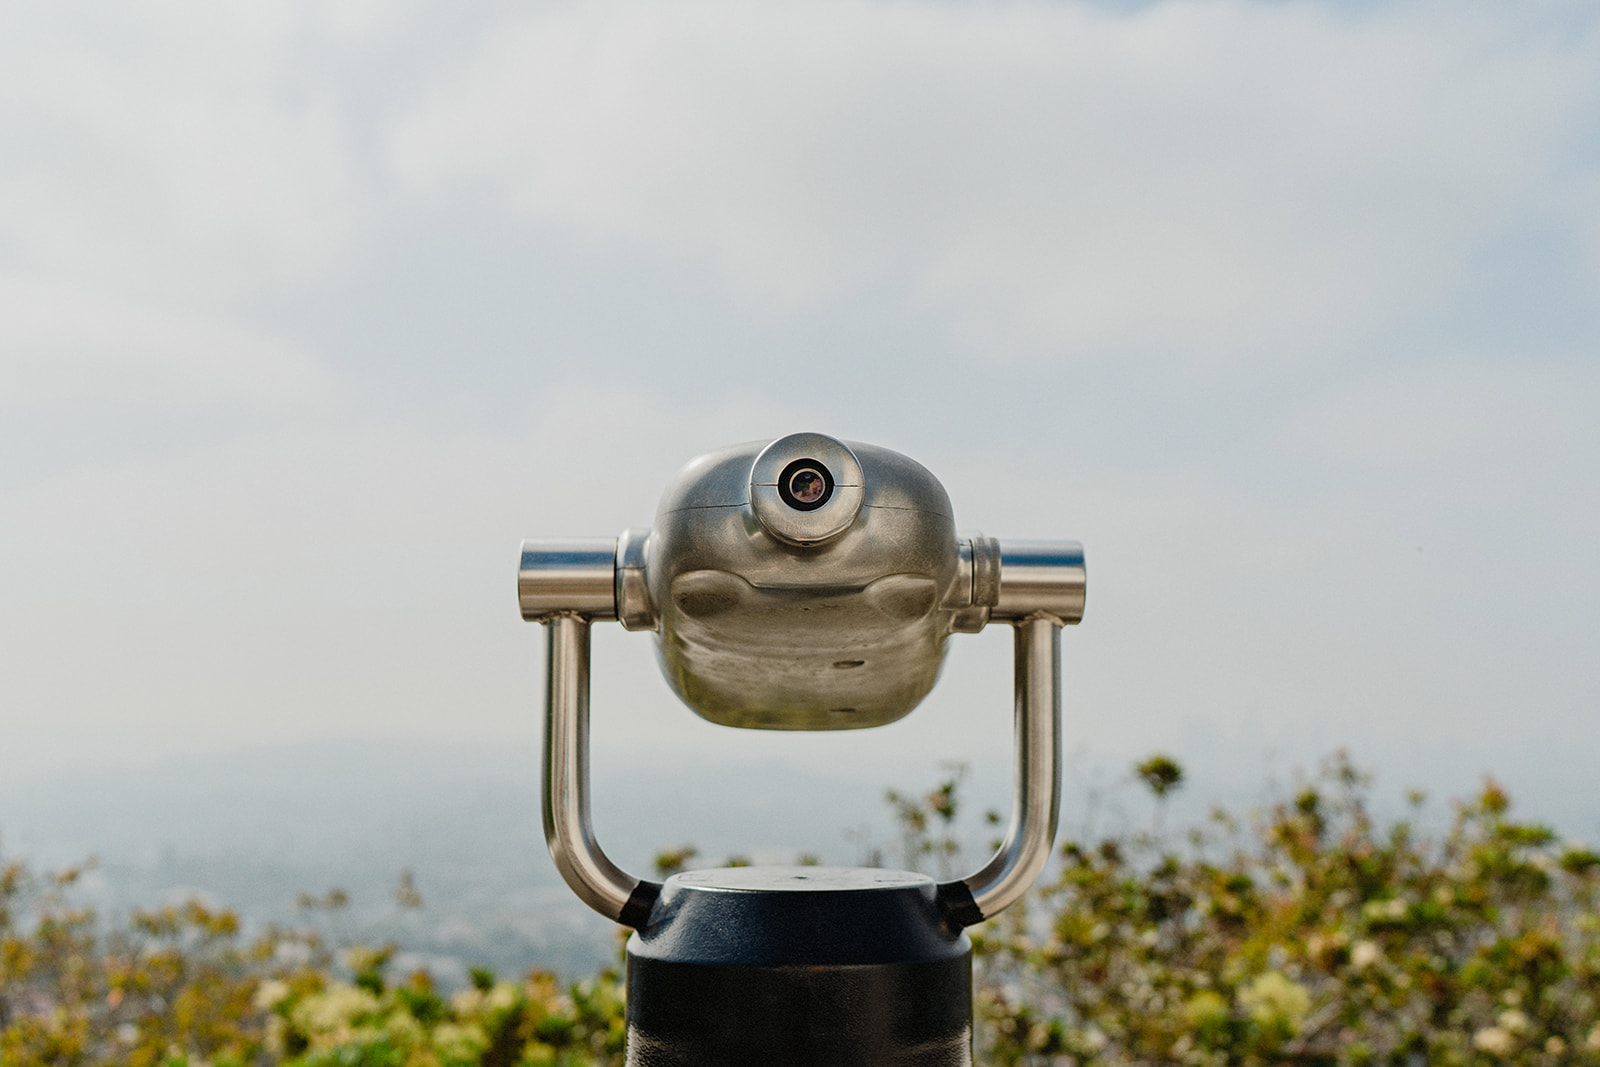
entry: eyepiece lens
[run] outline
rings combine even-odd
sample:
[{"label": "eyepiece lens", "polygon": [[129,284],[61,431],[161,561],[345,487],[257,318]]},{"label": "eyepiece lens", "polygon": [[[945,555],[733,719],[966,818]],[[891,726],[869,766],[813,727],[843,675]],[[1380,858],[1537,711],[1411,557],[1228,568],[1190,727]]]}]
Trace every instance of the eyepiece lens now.
[{"label": "eyepiece lens", "polygon": [[832,493],[834,486],[832,475],[825,465],[813,459],[806,458],[797,460],[787,465],[778,479],[779,495],[789,507],[802,511],[816,510],[826,504]]},{"label": "eyepiece lens", "polygon": [[790,492],[798,502],[808,504],[817,502],[826,490],[826,482],[819,472],[808,468],[798,472],[791,477],[789,484]]}]

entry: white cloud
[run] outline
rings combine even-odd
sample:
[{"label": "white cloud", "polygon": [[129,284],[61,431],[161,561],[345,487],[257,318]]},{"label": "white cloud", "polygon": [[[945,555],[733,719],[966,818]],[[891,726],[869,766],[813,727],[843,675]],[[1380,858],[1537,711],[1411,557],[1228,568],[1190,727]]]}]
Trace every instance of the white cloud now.
[{"label": "white cloud", "polygon": [[[796,308],[801,337],[850,333],[831,297],[900,296],[983,351],[1156,349],[1165,371],[1241,355],[1287,361],[1359,339],[1448,295],[1482,245],[1538,215],[1600,258],[1594,178],[1574,162],[1574,127],[1591,116],[1600,65],[1593,33],[1558,38],[1515,26],[1519,13],[1469,2],[1342,13],[1334,6],[1171,0],[1128,15],[1077,3],[594,3],[521,9],[460,68],[409,37],[387,55],[424,56],[435,91],[391,131],[349,128],[330,84],[336,40],[370,44],[386,13],[360,0],[324,18],[303,7],[170,4],[117,9],[115,26],[0,45],[0,214],[0,407],[246,404],[308,415],[151,449],[130,440],[0,484],[3,543],[0,718],[41,724],[35,742],[87,732],[168,752],[192,743],[526,729],[536,702],[536,639],[511,608],[511,556],[521,535],[608,535],[650,521],[655,497],[677,464],[707,446],[810,426],[762,371],[718,374],[660,400],[626,357],[543,360],[536,412],[513,431],[448,435],[455,374],[377,361],[357,369],[417,400],[414,427],[376,422],[408,404],[340,397],[311,353],[258,335],[226,312],[246,304],[304,334],[343,338],[418,294],[376,268],[351,286],[366,303],[344,320],[316,301],[283,312],[280,286],[328,277],[346,251],[396,255],[475,277],[531,250],[473,232],[445,243],[412,222],[464,187],[567,241],[551,253],[554,270],[598,241],[622,249],[616,291],[597,269],[594,302],[683,295],[652,287],[636,253],[682,270],[709,265],[752,302]],[[1594,601],[1593,374],[1526,370],[1506,351],[1371,376],[1337,390],[1312,375],[1246,376],[1194,400],[1214,438],[1194,442],[1161,423],[1185,398],[1140,410],[1134,364],[1101,434],[1047,420],[1066,374],[1035,390],[1030,446],[1003,454],[982,436],[1013,412],[997,402],[943,425],[884,390],[882,405],[820,403],[874,424],[819,427],[908,447],[946,480],[962,521],[993,534],[1083,537],[1091,555],[1090,618],[1068,641],[1074,740],[1136,748],[1190,720],[1234,730],[1252,707],[1289,732],[1323,721],[1337,742],[1493,726],[1517,691],[1554,727],[1589,734],[1596,670],[1574,654]],[[959,673],[887,745],[946,745],[980,702],[1005,731],[1004,647],[982,672]],[[686,728],[647,659],[597,678],[597,708],[621,709],[631,744],[662,744]],[[457,355],[517,327],[495,292],[461,318]],[[412,197],[366,201],[383,179],[350,159],[392,131],[392,160]],[[887,331],[882,382],[917,372],[906,335]],[[373,114],[406,104],[399,77],[367,69]],[[625,347],[579,323],[561,353]],[[687,342],[669,339],[643,356],[695,370]],[[1258,446],[1275,474],[1238,460]],[[1431,356],[1450,342],[1418,327]]]},{"label": "white cloud", "polygon": [[1480,466],[1496,454],[1518,449],[1544,456],[1557,454],[1583,432],[1583,414],[1594,410],[1600,393],[1600,376],[1588,367],[1571,368],[1512,364],[1489,365],[1464,362],[1386,373],[1332,394],[1296,414],[1293,424],[1286,428],[1284,442],[1304,456],[1325,462],[1378,466],[1413,473],[1450,465]]},{"label": "white cloud", "polygon": [[[9,147],[0,161],[0,243],[35,272],[168,299],[207,300],[237,296],[264,282],[294,281],[316,272],[337,256],[358,215],[346,134],[323,80],[291,66],[299,23],[289,5],[242,7],[188,2],[117,6],[20,20],[0,74],[0,137]],[[97,29],[86,33],[76,19],[93,17]]]},{"label": "white cloud", "polygon": [[1287,417],[1270,448],[1287,461],[1303,464],[1309,481],[1326,484],[1361,483],[1370,499],[1379,500],[1398,486],[1413,499],[1431,500],[1441,513],[1496,512],[1537,529],[1571,528],[1600,533],[1600,496],[1591,473],[1600,461],[1600,446],[1593,429],[1593,413],[1600,405],[1600,373],[1587,360],[1461,361],[1375,374],[1323,397]]},{"label": "white cloud", "polygon": [[[298,421],[181,454],[134,458],[115,451],[0,492],[0,554],[18,564],[0,573],[0,644],[9,654],[0,684],[0,722],[50,722],[61,732],[93,725],[158,749],[334,735],[522,729],[535,694],[536,631],[517,620],[514,593],[516,549],[522,536],[616,536],[625,527],[650,525],[657,496],[676,467],[707,446],[750,437],[794,417],[750,399],[667,409],[633,393],[578,388],[547,394],[523,433],[435,437],[404,426]],[[596,433],[596,412],[603,412],[609,432]]]},{"label": "white cloud", "polygon": [[[329,737],[535,736],[541,637],[513,608],[514,551],[521,536],[606,536],[651,522],[655,499],[674,470],[700,449],[813,424],[804,413],[749,397],[681,399],[668,406],[647,393],[585,384],[546,392],[520,431],[442,436],[400,425],[284,424],[192,453],[139,459],[113,453],[0,493],[0,554],[21,564],[0,572],[0,644],[9,654],[0,682],[1,772],[9,762],[160,754]],[[1479,522],[1492,508],[1459,481],[1425,504],[1403,480],[1338,484],[1313,473],[1294,495],[1251,489],[1245,476],[1206,460],[1111,472],[1068,462],[1070,431],[1053,430],[1032,449],[1006,454],[958,432],[915,453],[947,484],[961,525],[1011,537],[1078,537],[1089,547],[1090,591],[1086,622],[1064,636],[1067,748],[1141,756],[1158,745],[1254,780],[1254,761],[1266,745],[1300,758],[1346,743],[1370,758],[1447,733],[1478,757],[1514,699],[1528,704],[1525,726],[1592,741],[1593,658],[1576,659],[1596,582],[1593,568],[1519,529],[1520,541],[1485,533]],[[1004,777],[1009,738],[1007,635],[955,641],[947,674],[926,705],[899,725],[853,737],[758,735],[705,725],[676,703],[657,674],[648,637],[602,626],[596,645],[596,761],[712,759],[888,767],[960,754]],[[1372,402],[1355,391],[1294,443],[1309,465],[1370,462],[1342,435],[1341,410],[1363,419]],[[1444,405],[1471,418],[1496,384],[1490,380]],[[1471,469],[1479,447],[1468,433],[1448,469]],[[1218,741],[1192,754],[1186,729]],[[1398,455],[1381,447],[1369,460],[1380,468]],[[1401,395],[1426,396],[1422,379]]]},{"label": "white cloud", "polygon": [[176,409],[228,402],[276,411],[319,405],[332,397],[332,383],[314,359],[290,346],[262,338],[224,320],[160,309],[146,302],[134,302],[79,289],[47,286],[0,275],[0,409],[87,404],[137,405]]},{"label": "white cloud", "polygon": [[1600,38],[1523,32],[1509,10],[1420,4],[1355,16],[1324,7],[1193,0],[1116,15],[1083,4],[913,5],[852,1],[751,5],[714,0],[668,6],[624,0],[547,8],[494,36],[467,70],[441,80],[430,101],[397,128],[392,154],[403,177],[423,190],[458,181],[497,191],[528,218],[705,261],[758,301],[795,302],[887,282],[945,315],[979,347],[1157,348],[1214,360],[1233,350],[1277,356],[1352,340],[1447,293],[1476,247],[1518,218],[1542,187],[1594,94]]}]

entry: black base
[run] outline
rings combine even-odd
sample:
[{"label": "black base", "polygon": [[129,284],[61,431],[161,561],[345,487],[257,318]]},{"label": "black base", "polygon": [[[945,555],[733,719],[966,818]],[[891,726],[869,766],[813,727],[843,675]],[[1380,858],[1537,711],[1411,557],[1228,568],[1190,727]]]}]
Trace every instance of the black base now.
[{"label": "black base", "polygon": [[943,918],[931,879],[901,871],[803,868],[741,868],[683,873],[667,881],[648,921],[628,942],[628,1067],[971,1067],[971,941]]}]

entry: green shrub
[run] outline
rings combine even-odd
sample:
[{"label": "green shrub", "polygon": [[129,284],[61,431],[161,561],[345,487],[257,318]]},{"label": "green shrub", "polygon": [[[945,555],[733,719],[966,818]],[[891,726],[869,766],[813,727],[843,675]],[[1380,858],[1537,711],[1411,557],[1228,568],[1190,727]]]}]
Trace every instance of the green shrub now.
[{"label": "green shrub", "polygon": [[[981,1060],[987,1063],[1393,1064],[1600,1063],[1600,927],[1595,903],[1600,867],[1586,850],[1560,846],[1551,830],[1511,820],[1509,797],[1492,780],[1473,801],[1457,805],[1449,831],[1432,841],[1406,819],[1382,825],[1369,812],[1370,782],[1341,755],[1291,801],[1275,805],[1246,830],[1224,812],[1179,848],[1150,836],[1064,844],[1060,872],[1019,908],[976,930]],[[1160,797],[1174,774],[1150,775],[1147,762],[1137,772]]]},{"label": "green shrub", "polygon": [[[1511,816],[1510,797],[1491,780],[1473,800],[1457,805],[1449,829],[1431,838],[1409,820],[1380,821],[1369,812],[1370,781],[1341,755],[1295,794],[1246,824],[1221,811],[1176,844],[1159,830],[1164,803],[1185,776],[1171,757],[1155,756],[1133,769],[1158,803],[1154,832],[1063,843],[1058,870],[1013,910],[975,929],[978,1062],[997,1065],[1138,1064],[1600,1064],[1600,854]],[[511,983],[479,967],[461,992],[441,991],[427,973],[393,976],[393,949],[350,949],[337,967],[331,949],[312,933],[274,930],[246,939],[236,915],[195,902],[136,914],[112,931],[70,900],[77,869],[42,876],[15,862],[0,865],[0,1062],[10,1067],[259,1067],[597,1067],[621,1063],[624,1029],[622,981],[611,969],[568,985],[541,971]],[[891,793],[907,864],[956,862],[960,769],[927,794]],[[307,906],[342,908],[346,897],[334,891]],[[686,847],[666,857],[672,867],[694,852]]]}]

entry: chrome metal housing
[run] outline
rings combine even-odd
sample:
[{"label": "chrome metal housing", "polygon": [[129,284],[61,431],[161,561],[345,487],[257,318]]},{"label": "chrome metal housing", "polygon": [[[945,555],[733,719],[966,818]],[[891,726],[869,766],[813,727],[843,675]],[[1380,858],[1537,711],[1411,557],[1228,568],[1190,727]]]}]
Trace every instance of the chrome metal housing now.
[{"label": "chrome metal housing", "polygon": [[[659,627],[658,651],[667,681],[690,708],[708,720],[730,726],[785,730],[831,730],[877,726],[900,719],[917,705],[935,683],[956,612],[971,596],[959,583],[959,550],[950,503],[940,483],[918,463],[886,449],[807,434],[725,448],[689,463],[664,493],[651,534],[647,580]],[[829,502],[814,512],[795,512],[779,499],[774,482],[782,469],[801,457],[840,467]],[[781,507],[795,514],[797,524],[785,527],[765,514]],[[801,521],[822,518],[800,542]]]},{"label": "chrome metal housing", "polygon": [[1020,896],[1049,859],[1059,803],[1059,629],[1082,619],[1086,583],[1082,546],[1074,542],[1029,542],[956,535],[950,501],[938,480],[922,466],[890,449],[799,433],[774,441],[730,446],[692,460],[668,486],[650,530],[630,530],[614,541],[526,541],[517,586],[522,616],[548,625],[549,667],[546,707],[544,818],[547,841],[558,868],[585,903],[624,924],[647,912],[656,887],[616,869],[595,841],[589,824],[588,777],[589,623],[616,619],[628,630],[655,630],[662,670],[670,686],[698,715],[726,726],[785,730],[836,730],[882,725],[905,716],[924,698],[937,679],[950,632],[979,632],[989,621],[1004,621],[1016,630],[1015,694],[1016,766],[1013,817],[999,853],[974,876],[939,887],[950,919],[963,925],[988,917]]}]

